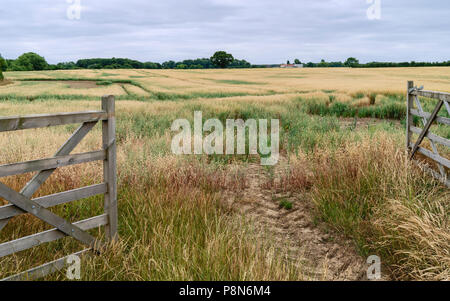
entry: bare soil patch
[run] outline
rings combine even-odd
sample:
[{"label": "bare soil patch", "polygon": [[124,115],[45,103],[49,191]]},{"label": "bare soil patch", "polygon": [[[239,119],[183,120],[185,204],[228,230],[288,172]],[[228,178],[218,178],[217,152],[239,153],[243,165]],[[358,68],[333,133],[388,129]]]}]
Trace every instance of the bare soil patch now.
[{"label": "bare soil patch", "polygon": [[68,88],[83,89],[96,88],[98,87],[95,81],[59,81],[66,84],[70,87]]},{"label": "bare soil patch", "polygon": [[0,81],[0,86],[5,86],[13,83],[13,81],[9,80],[2,80],[4,81]]}]

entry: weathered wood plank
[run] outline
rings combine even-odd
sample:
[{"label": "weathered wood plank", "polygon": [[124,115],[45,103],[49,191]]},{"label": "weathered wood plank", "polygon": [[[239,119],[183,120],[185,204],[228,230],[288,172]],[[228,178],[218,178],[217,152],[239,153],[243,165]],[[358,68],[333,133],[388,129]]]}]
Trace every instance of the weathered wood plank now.
[{"label": "weathered wood plank", "polygon": [[39,128],[69,124],[91,122],[96,121],[103,120],[107,119],[107,114],[103,111],[88,111],[86,112],[60,113],[56,114],[29,115],[25,116],[0,117],[0,132],[21,130],[28,129]]},{"label": "weathered wood plank", "polygon": [[414,82],[412,81],[408,81],[407,86],[407,99],[406,97],[407,102],[407,106],[406,123],[406,143],[407,149],[409,149],[409,145],[411,141],[411,134],[410,129],[413,124],[413,122],[411,114],[411,110],[413,107],[413,98],[411,94],[409,92],[414,86]]},{"label": "weathered wood plank", "polygon": [[[436,143],[438,143],[445,146],[450,147],[450,140],[447,139],[436,135],[430,132],[428,132],[428,133],[426,136],[427,138]],[[412,132],[419,135],[422,131],[422,129],[417,127],[412,126],[410,129],[411,131]]]},{"label": "weathered wood plank", "polygon": [[450,93],[442,92],[431,91],[423,90],[417,90],[411,93],[411,94],[424,97],[437,99],[449,102],[450,100]]},{"label": "weathered wood plank", "polygon": [[[55,154],[54,156],[60,156],[69,155],[73,150],[92,129],[97,123],[97,121],[91,122],[83,123],[65,143],[60,148]],[[39,172],[24,186],[20,192],[23,195],[28,198],[31,198],[32,196],[39,188],[51,175],[56,169],[51,169],[45,170]],[[9,219],[0,220],[0,231],[8,224]]]},{"label": "weathered wood plank", "polygon": [[449,101],[445,101],[444,104],[449,115],[450,115],[450,106]]},{"label": "weathered wood plank", "polygon": [[[42,232],[10,241],[0,244],[0,257],[7,256],[42,244],[60,239],[65,237],[66,235],[57,229],[53,229]],[[73,225],[77,226],[84,231],[96,228],[102,226],[107,225],[108,221],[107,215],[104,214],[99,216],[94,217],[74,223]]]},{"label": "weathered wood plank", "polygon": [[0,177],[3,177],[21,174],[31,172],[52,169],[72,165],[90,162],[103,160],[106,158],[106,154],[104,150],[99,150],[101,151],[97,151],[79,154],[60,156],[50,158],[18,163],[9,164],[0,166]]},{"label": "weathered wood plank", "polygon": [[[439,155],[435,154],[431,151],[422,147],[418,147],[418,152],[431,159],[435,161],[448,168],[450,168],[450,160],[447,159]],[[411,143],[411,147],[413,146]]]},{"label": "weathered wood plank", "polygon": [[[106,193],[107,189],[107,185],[103,183],[94,185],[63,192],[41,197],[32,200],[45,208],[49,208],[58,205],[63,204],[97,195]],[[4,206],[0,207],[0,220],[5,219],[9,219],[16,216],[26,213],[22,210],[14,205],[9,204]]]},{"label": "weathered wood plank", "polygon": [[102,130],[103,148],[106,152],[106,158],[104,161],[104,181],[108,186],[108,191],[105,195],[104,204],[104,211],[108,214],[109,220],[108,226],[106,228],[106,235],[110,240],[114,240],[117,235],[117,227],[118,223],[117,210],[117,194],[116,149],[115,130],[116,126],[115,113],[115,101],[114,96],[104,96],[102,99],[102,109],[108,113],[108,119],[102,122]]},{"label": "weathered wood plank", "polygon": [[[412,149],[411,153],[410,158],[413,158],[419,146],[428,132],[436,117],[441,108],[442,108],[443,102],[444,101],[440,100],[434,109],[429,118],[424,126],[424,127]],[[434,149],[434,152],[437,153],[437,150]]]},{"label": "weathered wood plank", "polygon": [[46,276],[57,271],[61,270],[67,266],[67,261],[69,257],[74,255],[76,256],[80,256],[92,250],[90,249],[86,249],[81,251],[80,251],[70,255],[53,261],[45,264],[38,267],[33,268],[29,270],[13,276],[2,279],[0,281],[29,281],[38,279]]},{"label": "weathered wood plank", "polygon": [[102,244],[99,242],[92,236],[78,227],[70,223],[61,217],[46,209],[37,203],[27,198],[0,182],[0,197],[1,197],[25,211],[31,214],[56,228],[62,232],[78,240],[99,252],[102,250]]},{"label": "weathered wood plank", "polygon": [[[429,119],[431,116],[431,114],[427,112],[420,113],[417,109],[411,109],[411,114],[418,117]],[[450,125],[450,118],[443,117],[439,116],[437,116],[435,120],[441,124]]]}]

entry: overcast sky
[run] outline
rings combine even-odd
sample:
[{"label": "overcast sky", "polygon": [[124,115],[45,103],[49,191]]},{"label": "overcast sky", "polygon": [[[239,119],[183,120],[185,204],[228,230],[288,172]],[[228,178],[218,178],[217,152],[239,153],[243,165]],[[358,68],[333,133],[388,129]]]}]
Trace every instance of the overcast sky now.
[{"label": "overcast sky", "polygon": [[[0,54],[7,58],[15,58],[25,52],[31,51],[39,53],[51,63],[97,57],[124,57],[145,61],[161,62],[211,56],[217,50],[225,50],[232,53],[236,58],[245,59],[255,64],[283,62],[297,58],[304,62],[325,59],[329,61],[343,60],[352,55],[363,61],[437,61],[450,60],[450,0],[381,0],[381,19],[369,20],[367,10],[375,0],[154,0],[2,0],[0,8]],[[74,10],[67,10],[77,1],[81,1],[81,12],[79,20]]]}]

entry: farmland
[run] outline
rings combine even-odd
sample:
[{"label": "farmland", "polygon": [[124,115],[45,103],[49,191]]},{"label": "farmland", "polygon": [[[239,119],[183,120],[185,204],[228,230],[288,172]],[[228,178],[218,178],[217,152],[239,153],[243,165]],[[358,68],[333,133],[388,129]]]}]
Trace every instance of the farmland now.
[{"label": "farmland", "polygon": [[[83,258],[82,280],[309,280],[364,279],[366,269],[365,258],[374,254],[381,256],[385,278],[400,280],[450,280],[450,195],[448,190],[409,162],[405,150],[405,106],[406,80],[412,80],[430,90],[450,92],[450,67],[433,68],[352,69],[348,68],[207,70],[83,70],[27,72],[4,72],[6,82],[0,85],[0,116],[95,110],[100,108],[100,97],[108,93],[116,96],[119,220],[119,239],[102,255]],[[260,166],[257,156],[237,155],[216,155],[176,156],[171,152],[172,122],[177,119],[193,120],[194,111],[202,111],[204,118],[231,119],[280,119],[280,163],[271,167]],[[0,164],[50,157],[76,128],[70,125],[61,127],[0,134]],[[0,259],[0,279],[83,248],[81,244],[65,239]],[[65,167],[55,173],[35,196],[41,196],[102,182],[101,166],[91,162],[89,165]],[[51,228],[31,216],[23,215],[13,219],[0,233],[0,243]],[[77,220],[102,213],[102,198],[93,197],[70,205],[60,205],[52,210],[60,215]],[[97,126],[73,153],[101,149],[101,127]],[[1,179],[4,183],[17,190],[24,186],[32,174]],[[433,125],[432,131],[450,140],[449,127]],[[65,280],[64,272],[48,276],[47,280]],[[431,111],[437,101],[423,101],[425,111]],[[449,149],[442,148],[440,153],[449,158]]]}]

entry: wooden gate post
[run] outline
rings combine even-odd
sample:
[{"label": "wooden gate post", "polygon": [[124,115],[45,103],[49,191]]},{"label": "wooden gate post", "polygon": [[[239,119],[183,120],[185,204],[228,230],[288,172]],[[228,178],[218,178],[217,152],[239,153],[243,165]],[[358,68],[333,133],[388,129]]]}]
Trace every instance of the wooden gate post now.
[{"label": "wooden gate post", "polygon": [[413,97],[411,94],[411,90],[414,86],[414,82],[412,81],[408,81],[407,86],[407,104],[406,125],[406,146],[408,151],[410,150],[411,134],[411,127],[413,124],[412,116],[411,114],[411,110],[413,107]]},{"label": "wooden gate post", "polygon": [[102,96],[102,110],[106,111],[108,118],[102,122],[102,128],[103,148],[106,152],[106,158],[104,161],[104,181],[107,185],[107,192],[104,197],[104,208],[105,212],[108,216],[108,224],[105,228],[106,230],[106,238],[113,241],[117,236],[117,226],[118,222],[117,209],[117,178],[116,171],[117,167],[116,158],[116,137],[115,128],[116,124],[115,115],[115,97],[110,95],[110,96]]}]

